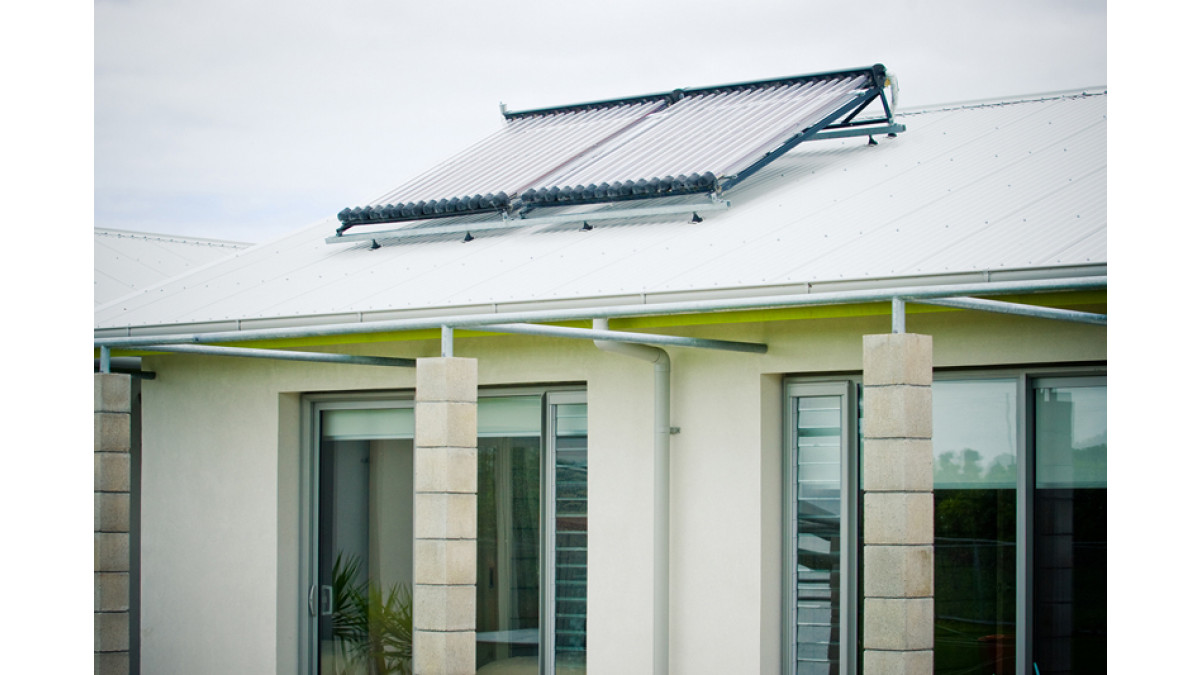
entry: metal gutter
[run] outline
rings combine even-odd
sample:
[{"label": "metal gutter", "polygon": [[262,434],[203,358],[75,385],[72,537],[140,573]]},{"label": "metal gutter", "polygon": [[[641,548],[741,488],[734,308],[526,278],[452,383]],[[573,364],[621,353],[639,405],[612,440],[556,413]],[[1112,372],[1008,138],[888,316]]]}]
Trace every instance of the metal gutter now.
[{"label": "metal gutter", "polygon": [[855,290],[831,292],[731,298],[651,304],[613,305],[520,311],[497,311],[445,316],[322,325],[137,336],[95,337],[95,347],[142,347],[151,345],[230,342],[331,336],[451,328],[471,328],[500,323],[534,323],[613,318],[697,314],[728,311],[885,302],[900,297],[910,301],[968,296],[1107,289],[1107,276],[1039,280],[988,282]]},{"label": "metal gutter", "polygon": [[[841,291],[940,286],[953,284],[995,283],[1005,281],[1038,281],[1099,276],[1106,274],[1106,263],[1047,267],[1026,267],[990,269],[895,277],[858,278],[692,289],[630,291],[606,295],[557,298],[538,297],[525,300],[481,302],[471,304],[347,311],[275,317],[264,316],[188,321],[171,324],[112,325],[94,328],[94,338],[160,335],[222,331],[241,331],[271,328],[317,326],[339,323],[371,323],[412,318],[453,317],[471,314],[496,316],[535,309],[551,310],[610,307],[621,305],[659,305],[676,302],[781,297],[788,295],[815,295]],[[508,322],[507,317],[495,321]]]}]

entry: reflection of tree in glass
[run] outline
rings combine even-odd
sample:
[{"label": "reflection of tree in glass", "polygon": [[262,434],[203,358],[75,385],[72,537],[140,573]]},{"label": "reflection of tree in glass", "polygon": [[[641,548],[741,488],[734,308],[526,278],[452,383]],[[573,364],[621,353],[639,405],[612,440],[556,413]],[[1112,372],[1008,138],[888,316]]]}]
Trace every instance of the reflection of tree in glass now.
[{"label": "reflection of tree in glass", "polygon": [[377,580],[357,582],[361,562],[356,555],[344,560],[340,551],[334,563],[332,573],[333,603],[333,634],[348,664],[362,663],[369,675],[401,674],[410,675],[412,651],[412,601],[410,589],[404,584],[392,584],[385,593]]},{"label": "reflection of tree in glass", "polygon": [[983,483],[1006,486],[1015,485],[1016,477],[1016,467],[1008,454],[993,458],[985,472],[981,465],[982,455],[974,449],[965,448],[956,452],[945,452],[939,455],[934,467],[934,476],[935,484],[947,485],[969,483]]}]

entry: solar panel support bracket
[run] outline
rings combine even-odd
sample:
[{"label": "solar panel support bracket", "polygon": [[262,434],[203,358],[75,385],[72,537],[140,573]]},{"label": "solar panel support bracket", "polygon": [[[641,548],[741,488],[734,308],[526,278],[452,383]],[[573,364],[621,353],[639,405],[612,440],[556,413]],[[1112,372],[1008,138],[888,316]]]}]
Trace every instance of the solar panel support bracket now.
[{"label": "solar panel support bracket", "polygon": [[885,126],[865,127],[854,127],[822,131],[813,135],[809,140],[824,140],[840,138],[874,135],[896,134],[906,131],[906,126],[902,124],[890,124]]},{"label": "solar panel support bracket", "polygon": [[522,228],[546,225],[586,221],[590,223],[608,220],[667,215],[689,215],[701,212],[723,211],[732,207],[731,202],[714,195],[706,202],[634,208],[578,212],[574,213],[532,217],[514,217],[502,212],[499,220],[489,222],[463,223],[443,226],[421,227],[410,226],[388,230],[347,234],[325,238],[326,244],[338,244],[368,241],[380,241],[452,234],[457,235],[469,232],[473,234],[489,230]]}]

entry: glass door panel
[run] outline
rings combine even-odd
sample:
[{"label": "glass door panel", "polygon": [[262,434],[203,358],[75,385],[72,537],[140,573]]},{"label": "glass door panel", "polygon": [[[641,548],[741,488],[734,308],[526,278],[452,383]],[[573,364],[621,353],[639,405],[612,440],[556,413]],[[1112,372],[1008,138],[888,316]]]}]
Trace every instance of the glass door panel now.
[{"label": "glass door panel", "polygon": [[1107,446],[1106,385],[1101,378],[1089,380],[1046,380],[1035,383],[1034,400],[1035,483],[1034,510],[1033,661],[1042,674],[1078,672],[1101,673],[1106,671]]},{"label": "glass door panel", "polygon": [[1012,673],[1016,660],[1017,542],[1016,516],[1018,432],[1017,428],[1018,386],[1016,379],[934,381],[933,451],[935,520],[935,673]]},{"label": "glass door panel", "polygon": [[413,541],[412,517],[413,477],[412,408],[323,410],[320,419],[317,580],[311,602],[317,614],[318,672],[340,674],[405,672],[411,661],[411,600]]},{"label": "glass door panel", "polygon": [[[587,553],[587,396],[581,391],[556,391],[536,394],[481,397],[478,403],[478,454],[476,588],[476,667],[480,674],[526,675],[586,673]],[[314,580],[308,602],[312,621],[309,645],[314,672],[346,675],[411,672],[414,411],[408,403],[330,402],[314,406],[319,441],[310,479],[315,483]]]},{"label": "glass door panel", "polygon": [[484,397],[479,400],[478,478],[476,662],[481,672],[502,670],[506,673],[536,675],[540,656],[540,605],[541,413],[541,396]]}]

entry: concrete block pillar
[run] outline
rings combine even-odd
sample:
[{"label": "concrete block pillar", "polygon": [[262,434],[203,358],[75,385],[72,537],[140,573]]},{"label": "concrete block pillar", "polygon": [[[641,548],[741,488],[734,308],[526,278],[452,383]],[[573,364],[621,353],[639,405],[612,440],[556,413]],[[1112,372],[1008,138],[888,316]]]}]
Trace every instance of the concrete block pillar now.
[{"label": "concrete block pillar", "polygon": [[898,333],[864,336],[863,397],[863,456],[861,469],[863,485],[863,669],[867,675],[932,673],[934,628],[933,579],[932,344],[931,336]]},{"label": "concrete block pillar", "polygon": [[477,486],[477,366],[476,359],[445,357],[418,359],[415,419],[414,494],[414,534],[413,675],[470,675],[475,673]]},{"label": "concrete block pillar", "polygon": [[97,373],[94,377],[94,651],[95,673],[129,675],[130,671],[130,581],[131,560],[130,523],[132,414],[132,384],[130,375],[113,373]]}]

